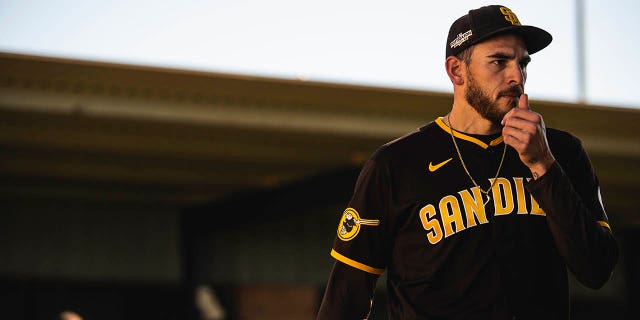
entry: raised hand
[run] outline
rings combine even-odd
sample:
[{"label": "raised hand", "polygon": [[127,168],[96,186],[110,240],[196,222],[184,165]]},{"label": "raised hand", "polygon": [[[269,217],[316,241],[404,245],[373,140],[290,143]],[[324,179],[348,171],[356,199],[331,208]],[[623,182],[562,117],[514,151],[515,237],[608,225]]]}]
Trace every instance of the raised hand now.
[{"label": "raised hand", "polygon": [[527,94],[522,94],[519,99],[517,108],[514,108],[505,115],[501,123],[504,126],[502,131],[504,143],[514,148],[518,153],[521,160],[531,171],[535,180],[544,174],[550,166],[554,163],[555,159],[550,151],[546,137],[546,131],[543,119],[539,113],[532,111],[529,106]]}]

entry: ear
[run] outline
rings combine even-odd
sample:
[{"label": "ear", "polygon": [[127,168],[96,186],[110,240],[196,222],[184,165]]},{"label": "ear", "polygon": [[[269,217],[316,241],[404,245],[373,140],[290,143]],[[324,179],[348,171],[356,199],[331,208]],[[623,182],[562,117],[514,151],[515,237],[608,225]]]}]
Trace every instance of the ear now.
[{"label": "ear", "polygon": [[454,56],[450,56],[446,58],[445,65],[447,73],[451,81],[455,85],[463,85],[465,80],[463,76],[464,74],[464,68],[465,66],[463,61]]}]

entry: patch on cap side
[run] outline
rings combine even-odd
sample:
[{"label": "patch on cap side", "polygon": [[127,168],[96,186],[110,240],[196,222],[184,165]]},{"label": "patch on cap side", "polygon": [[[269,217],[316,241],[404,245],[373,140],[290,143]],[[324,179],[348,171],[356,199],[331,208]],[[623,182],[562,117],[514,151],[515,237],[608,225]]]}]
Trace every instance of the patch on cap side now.
[{"label": "patch on cap side", "polygon": [[455,48],[461,45],[468,40],[470,36],[472,36],[473,33],[472,30],[469,30],[463,33],[459,33],[455,39],[451,42],[450,41],[450,46],[451,48]]}]

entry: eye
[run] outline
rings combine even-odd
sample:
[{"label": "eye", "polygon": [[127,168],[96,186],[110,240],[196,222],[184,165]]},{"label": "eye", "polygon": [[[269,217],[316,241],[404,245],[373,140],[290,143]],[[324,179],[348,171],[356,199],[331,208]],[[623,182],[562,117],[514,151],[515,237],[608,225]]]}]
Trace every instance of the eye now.
[{"label": "eye", "polygon": [[500,60],[495,60],[491,61],[492,64],[497,66],[501,66],[505,64],[506,62],[506,60],[498,59]]}]

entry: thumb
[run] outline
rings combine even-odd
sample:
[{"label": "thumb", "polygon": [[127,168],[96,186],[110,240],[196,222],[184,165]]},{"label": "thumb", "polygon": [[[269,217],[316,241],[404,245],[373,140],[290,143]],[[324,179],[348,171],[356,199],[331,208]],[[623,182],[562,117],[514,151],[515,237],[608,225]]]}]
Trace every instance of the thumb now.
[{"label": "thumb", "polygon": [[520,109],[524,109],[528,110],[530,109],[528,99],[528,95],[525,93],[524,93],[520,95],[518,104],[518,108]]}]

